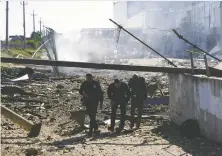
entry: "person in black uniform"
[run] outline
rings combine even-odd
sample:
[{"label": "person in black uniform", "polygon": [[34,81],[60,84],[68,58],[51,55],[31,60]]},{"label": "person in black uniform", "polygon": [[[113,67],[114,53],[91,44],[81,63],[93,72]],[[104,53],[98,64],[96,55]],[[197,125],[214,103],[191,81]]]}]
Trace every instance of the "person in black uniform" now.
[{"label": "person in black uniform", "polygon": [[115,78],[114,83],[111,83],[108,88],[107,91],[108,98],[111,100],[111,126],[109,127],[108,128],[109,131],[113,132],[114,130],[116,116],[116,112],[119,105],[120,107],[121,113],[121,117],[120,121],[119,128],[116,129],[117,133],[119,133],[123,130],[125,123],[126,106],[130,98],[130,93],[127,84]]},{"label": "person in black uniform", "polygon": [[143,77],[138,77],[137,75],[133,75],[133,77],[129,80],[128,85],[130,90],[131,96],[131,123],[130,128],[132,129],[134,126],[135,119],[134,118],[136,107],[137,109],[137,115],[136,128],[139,128],[140,126],[142,114],[143,108],[143,99],[144,101],[147,97],[147,92],[145,80]]},{"label": "person in black uniform", "polygon": [[103,93],[99,82],[94,80],[91,74],[86,74],[86,81],[85,81],[81,84],[79,92],[83,97],[83,99],[82,99],[86,108],[86,112],[88,113],[90,120],[90,126],[88,135],[91,136],[94,129],[94,132],[98,130],[98,125],[96,121],[96,118],[97,108],[100,101],[100,108],[102,108],[103,102]]}]

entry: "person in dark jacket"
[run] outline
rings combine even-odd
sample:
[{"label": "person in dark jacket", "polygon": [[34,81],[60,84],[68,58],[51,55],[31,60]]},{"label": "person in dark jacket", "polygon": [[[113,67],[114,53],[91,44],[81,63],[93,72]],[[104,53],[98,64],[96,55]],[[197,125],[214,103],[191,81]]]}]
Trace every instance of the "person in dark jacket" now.
[{"label": "person in dark jacket", "polygon": [[86,81],[85,81],[81,84],[79,92],[83,97],[83,101],[85,106],[86,106],[86,110],[89,116],[90,120],[90,126],[88,135],[91,136],[94,129],[95,132],[96,131],[98,130],[98,125],[96,122],[96,118],[97,108],[100,101],[100,108],[102,108],[103,102],[103,93],[99,82],[94,80],[91,74],[86,74]]},{"label": "person in dark jacket", "polygon": [[108,97],[111,101],[111,126],[109,127],[108,128],[109,131],[113,132],[114,130],[116,116],[116,112],[119,105],[120,107],[121,113],[121,117],[120,121],[119,128],[116,129],[117,133],[119,133],[123,130],[125,123],[126,106],[130,98],[130,93],[127,84],[117,79],[116,79],[113,81],[115,82],[110,84],[107,90]]},{"label": "person in dark jacket", "polygon": [[135,119],[134,118],[136,107],[137,109],[137,115],[136,128],[138,128],[140,127],[141,119],[143,108],[143,99],[144,101],[147,97],[147,92],[145,80],[143,77],[138,77],[137,75],[133,75],[133,77],[129,80],[128,85],[130,90],[131,98],[131,123],[130,127],[133,128],[134,126]]}]

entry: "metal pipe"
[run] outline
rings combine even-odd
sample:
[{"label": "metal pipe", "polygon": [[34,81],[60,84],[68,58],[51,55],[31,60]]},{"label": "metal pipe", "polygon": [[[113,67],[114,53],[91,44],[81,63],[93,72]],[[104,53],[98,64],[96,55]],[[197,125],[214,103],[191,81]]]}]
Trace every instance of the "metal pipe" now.
[{"label": "metal pipe", "polygon": [[39,47],[32,56],[32,59],[36,54],[47,42],[51,40],[52,39],[49,39],[41,45]]},{"label": "metal pipe", "polygon": [[120,25],[116,23],[116,22],[111,19],[109,19],[109,20],[119,27],[121,29],[128,33],[130,35],[137,40],[150,49],[163,58],[171,65],[175,67],[177,67],[175,64],[161,54],[148,45],[138,38],[131,33],[125,29]]},{"label": "metal pipe", "polygon": [[[5,57],[1,57],[1,61],[4,63],[26,64],[40,65],[53,66],[73,67],[87,68],[96,69],[118,70],[131,71],[150,72],[154,72],[173,73],[192,73],[192,69],[188,68],[183,68],[165,67],[145,66],[135,66],[127,65],[107,64],[91,63],[79,62],[59,61],[46,60],[28,59],[9,58]],[[209,67],[211,74],[211,76],[215,76],[222,77],[222,71],[212,68]],[[204,75],[206,74],[206,70],[204,69],[194,69],[195,74],[199,74]]]},{"label": "metal pipe", "polygon": [[214,56],[206,52],[192,43],[186,39],[181,35],[174,29],[173,30],[173,31],[178,37],[179,38],[183,40],[185,40],[183,41],[191,45],[191,47],[192,45],[194,49],[195,48],[201,51],[207,55],[221,62],[221,60]]}]

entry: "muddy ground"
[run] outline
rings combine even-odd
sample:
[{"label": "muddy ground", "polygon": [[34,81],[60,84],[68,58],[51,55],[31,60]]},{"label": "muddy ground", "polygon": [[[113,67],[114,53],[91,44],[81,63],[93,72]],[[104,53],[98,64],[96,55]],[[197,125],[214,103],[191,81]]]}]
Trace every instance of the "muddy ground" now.
[{"label": "muddy ground", "polygon": [[[77,110],[81,107],[80,97],[78,93],[78,89],[81,83],[84,79],[83,74],[75,74],[72,77],[60,79],[51,78],[46,78],[39,80],[31,80],[14,83],[9,82],[4,76],[1,86],[16,86],[27,92],[33,94],[25,95],[19,95],[10,96],[1,94],[1,103],[12,110],[34,123],[43,122],[42,128],[39,136],[35,138],[27,138],[27,132],[19,126],[3,116],[1,116],[1,154],[5,156],[24,155],[44,155],[48,156],[57,155],[103,155],[110,156],[114,155],[123,156],[123,155],[154,156],[158,155],[165,156],[181,156],[185,155],[208,156],[213,155],[222,156],[222,146],[213,142],[207,140],[203,138],[188,139],[180,136],[178,126],[171,123],[167,116],[152,116],[152,114],[169,111],[168,106],[148,106],[144,111],[144,115],[150,115],[144,118],[140,129],[133,131],[129,131],[129,122],[126,121],[125,131],[119,135],[107,131],[107,125],[102,122],[110,116],[104,113],[110,110],[109,100],[104,92],[105,98],[103,110],[98,110],[98,114],[97,119],[100,126],[101,134],[96,134],[91,138],[87,138],[85,130],[81,129],[77,122],[70,120],[70,111]],[[141,73],[146,79],[148,84],[154,77],[160,81],[160,87],[165,95],[168,95],[168,81],[166,75],[158,77],[154,74]],[[107,75],[94,71],[95,78],[100,82],[105,93],[110,82],[112,82],[112,72]],[[125,80],[134,73],[131,72],[121,72],[120,76]],[[48,77],[52,75],[48,70],[45,74]],[[155,96],[161,96],[160,92],[156,92]],[[9,74],[14,75],[7,71],[5,75]],[[130,107],[128,105],[128,115]],[[89,122],[86,118],[86,124]]]}]

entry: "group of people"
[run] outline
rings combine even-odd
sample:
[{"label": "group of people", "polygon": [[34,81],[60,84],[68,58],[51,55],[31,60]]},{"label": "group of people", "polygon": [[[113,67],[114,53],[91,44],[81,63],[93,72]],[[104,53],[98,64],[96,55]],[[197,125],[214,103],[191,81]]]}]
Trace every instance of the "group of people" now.
[{"label": "group of people", "polygon": [[[119,133],[123,130],[125,123],[126,106],[130,99],[131,99],[131,118],[130,122],[131,122],[130,128],[134,128],[135,121],[134,116],[136,108],[137,108],[138,112],[136,124],[136,128],[139,128],[140,126],[141,119],[143,107],[143,102],[147,97],[147,93],[145,79],[136,75],[132,75],[134,76],[129,80],[128,84],[125,83],[120,81],[119,79],[115,79],[114,82],[109,85],[107,91],[108,98],[110,99],[111,103],[111,126],[108,127],[108,130],[112,132],[114,131],[116,115],[117,108],[120,107],[121,114],[120,123],[118,128],[116,128],[116,132]],[[81,84],[79,92],[82,96],[82,100],[86,108],[86,111],[89,116],[90,120],[90,125],[88,135],[92,136],[93,132],[99,131],[98,130],[98,125],[96,121],[97,108],[99,105],[102,110],[104,96],[99,82],[94,80],[92,75],[90,74],[86,74],[86,80]]]}]

